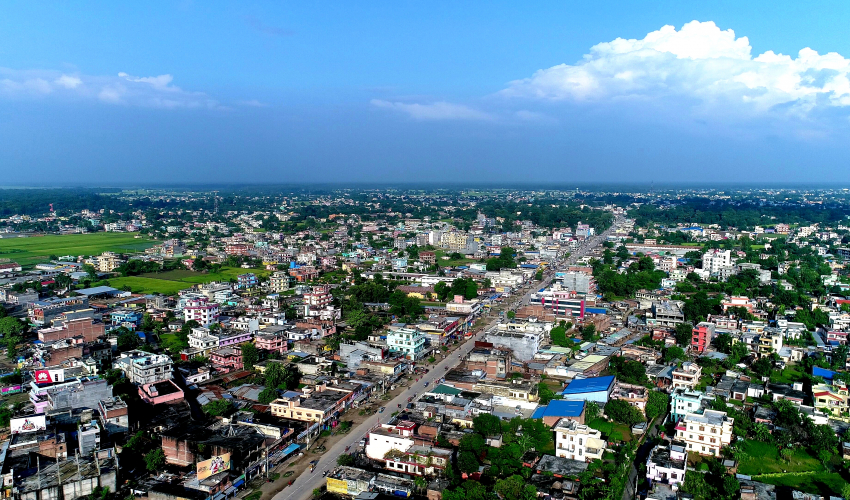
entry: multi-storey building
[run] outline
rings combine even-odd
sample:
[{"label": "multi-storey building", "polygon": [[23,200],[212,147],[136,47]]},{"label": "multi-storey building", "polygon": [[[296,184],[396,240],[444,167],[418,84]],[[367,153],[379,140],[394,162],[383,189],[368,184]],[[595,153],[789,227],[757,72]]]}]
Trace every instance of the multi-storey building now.
[{"label": "multi-storey building", "polygon": [[734,419],[730,417],[724,412],[713,410],[706,410],[701,414],[687,413],[676,426],[676,440],[686,443],[688,451],[693,451],[702,455],[719,456],[723,447],[730,444],[733,434]]},{"label": "multi-storey building", "polygon": [[288,336],[284,333],[257,333],[254,338],[254,342],[257,348],[260,349],[271,352],[285,353],[288,349]]},{"label": "multi-storey building", "polygon": [[850,420],[850,408],[848,408],[848,387],[843,381],[833,380],[831,384],[826,383],[813,385],[812,389],[813,399],[815,408],[822,411],[835,419],[847,421]]},{"label": "multi-storey building", "polygon": [[113,365],[115,369],[120,369],[131,382],[138,385],[145,384],[149,384],[161,381],[172,379],[172,361],[169,356],[160,354],[151,354],[143,351],[135,350],[122,353],[120,357],[114,361]]},{"label": "multi-storey building", "polygon": [[708,322],[701,322],[695,326],[692,331],[691,348],[700,353],[702,353],[710,344],[715,332],[715,324]]},{"label": "multi-storey building", "polygon": [[731,250],[724,250],[714,249],[703,254],[702,265],[702,269],[712,275],[716,275],[720,273],[721,269],[732,266],[731,255]]},{"label": "multi-storey building", "polygon": [[671,395],[671,421],[677,422],[689,413],[701,413],[704,409],[703,402],[711,399],[702,392],[683,388],[678,388],[673,391]]},{"label": "multi-storey building", "polygon": [[220,372],[226,373],[243,369],[243,363],[241,349],[229,347],[225,347],[210,351],[210,360],[213,367]]},{"label": "multi-storey building", "polygon": [[253,273],[245,273],[237,276],[237,280],[236,289],[244,290],[256,287],[259,283],[258,277]]},{"label": "multi-storey building", "polygon": [[647,460],[647,468],[646,476],[651,482],[658,483],[658,482],[673,485],[677,485],[683,483],[687,467],[687,450],[682,446],[678,444],[673,444],[666,446],[659,444],[652,449]]},{"label": "multi-storey building", "polygon": [[270,287],[273,292],[278,293],[284,292],[290,289],[290,277],[288,273],[284,271],[275,271],[270,277]]},{"label": "multi-storey building", "polygon": [[102,322],[89,318],[78,318],[65,321],[59,326],[39,329],[37,333],[39,341],[48,342],[77,337],[82,337],[85,342],[94,342],[100,337],[105,335],[105,326]]},{"label": "multi-storey building", "polygon": [[601,432],[570,419],[563,418],[554,426],[556,456],[581,461],[590,461],[602,458],[606,442],[602,439]]},{"label": "multi-storey building", "polygon": [[391,326],[387,333],[387,347],[391,353],[400,353],[406,358],[414,361],[420,359],[426,354],[425,341],[425,335],[419,330],[415,328],[408,328],[403,325],[397,324]]},{"label": "multi-storey building", "polygon": [[675,369],[672,373],[672,388],[676,389],[680,388],[692,390],[699,384],[702,370],[700,366],[692,362],[684,362],[680,368]]},{"label": "multi-storey building", "polygon": [[202,326],[207,327],[219,321],[219,305],[211,302],[206,298],[200,297],[187,301],[183,309],[184,313],[184,321],[188,322],[193,320],[198,322]]}]

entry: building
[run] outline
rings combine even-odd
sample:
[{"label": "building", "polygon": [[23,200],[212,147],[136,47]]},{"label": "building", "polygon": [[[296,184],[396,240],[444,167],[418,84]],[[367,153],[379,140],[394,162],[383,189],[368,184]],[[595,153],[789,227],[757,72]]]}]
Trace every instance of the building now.
[{"label": "building", "polygon": [[663,483],[673,486],[683,483],[687,467],[687,451],[683,445],[674,443],[669,446],[661,444],[657,445],[651,450],[647,461],[646,476],[649,481],[653,483]]},{"label": "building", "polygon": [[592,401],[600,403],[607,403],[614,389],[615,381],[615,376],[606,376],[581,379],[573,379],[562,392],[563,400],[571,400]]},{"label": "building", "polygon": [[210,351],[210,360],[213,368],[220,372],[225,373],[242,370],[243,366],[242,354],[241,349],[234,347],[224,347]]},{"label": "building", "polygon": [[704,408],[704,402],[708,402],[712,399],[702,392],[683,388],[679,388],[674,390],[671,395],[671,421],[677,422],[689,413],[701,413]]},{"label": "building", "polygon": [[678,304],[671,301],[664,300],[662,301],[653,302],[651,308],[652,318],[647,318],[647,322],[648,326],[676,327],[674,326],[685,321],[684,314]]},{"label": "building", "polygon": [[525,362],[531,361],[539,351],[543,341],[544,334],[540,331],[505,331],[495,330],[486,334],[486,342],[491,343],[494,347],[511,350],[515,359]]},{"label": "building", "polygon": [[61,326],[57,326],[39,329],[37,333],[39,341],[48,342],[78,337],[82,337],[83,341],[88,342],[93,342],[105,335],[105,326],[102,322],[94,320],[93,318],[79,318],[64,321]]},{"label": "building", "polygon": [[387,347],[391,353],[398,353],[407,359],[413,360],[417,360],[423,357],[426,353],[426,349],[425,344],[426,340],[425,336],[420,330],[413,328],[408,328],[401,325],[392,325],[387,333]]},{"label": "building", "polygon": [[334,494],[347,496],[356,497],[362,493],[371,491],[376,475],[374,472],[368,472],[364,470],[346,466],[342,466],[334,469],[328,476],[326,482],[327,491]]},{"label": "building", "polygon": [[282,354],[288,351],[288,338],[286,334],[278,333],[259,333],[254,336],[254,342],[257,348],[263,350],[271,352],[277,352]]},{"label": "building", "polygon": [[21,500],[73,499],[86,498],[94,494],[97,488],[109,491],[117,491],[118,461],[117,455],[107,450],[102,457],[99,453],[89,456],[71,456],[65,460],[43,465],[32,474],[23,478],[15,486],[16,491],[15,498]]},{"label": "building", "polygon": [[237,276],[236,288],[240,290],[245,290],[250,289],[256,287],[259,283],[258,277],[253,273],[245,273]]},{"label": "building", "polygon": [[847,421],[850,420],[850,415],[848,405],[848,386],[842,381],[834,380],[830,383],[815,384],[812,388],[813,399],[815,408],[829,415],[835,419]]},{"label": "building", "polygon": [[131,382],[138,385],[154,383],[172,379],[172,361],[169,355],[155,354],[151,354],[143,351],[135,350],[122,353],[120,357],[113,362],[113,367],[122,371]]},{"label": "building", "polygon": [[702,269],[710,275],[718,275],[723,268],[727,268],[732,266],[731,255],[731,250],[724,250],[714,249],[703,254],[702,263]]},{"label": "building", "polygon": [[96,420],[91,420],[87,422],[80,424],[77,429],[78,447],[79,454],[82,456],[87,456],[95,451],[100,449],[101,439],[101,430]]},{"label": "building", "polygon": [[676,426],[676,440],[686,443],[688,451],[693,451],[702,455],[719,456],[722,448],[729,445],[732,439],[734,419],[727,416],[725,412],[713,410],[706,410],[701,414],[687,413]]},{"label": "building", "polygon": [[346,407],[346,402],[350,400],[353,393],[348,391],[329,390],[313,391],[306,397],[294,392],[288,393],[270,403],[272,416],[308,422],[326,422],[336,417]]},{"label": "building", "polygon": [[681,367],[673,370],[672,375],[672,387],[674,390],[679,388],[693,390],[698,385],[701,376],[702,368],[694,362],[684,362]]},{"label": "building", "polygon": [[715,334],[715,324],[708,322],[701,322],[693,328],[692,333],[691,348],[699,353],[703,353],[710,344]]},{"label": "building", "polygon": [[117,254],[113,252],[104,252],[103,254],[86,260],[86,263],[90,264],[99,272],[111,272],[122,265],[125,261]]},{"label": "building", "polygon": [[187,301],[183,309],[185,322],[196,320],[201,326],[208,327],[219,320],[219,305],[211,302],[207,298],[199,297]]},{"label": "building", "polygon": [[614,400],[623,400],[627,402],[631,405],[639,409],[643,412],[648,401],[649,391],[645,386],[622,383],[618,381],[614,385],[610,398]]},{"label": "building", "polygon": [[287,291],[290,289],[290,280],[291,278],[287,272],[283,271],[276,271],[271,275],[269,279],[269,283],[271,291],[275,293],[279,293]]},{"label": "building", "polygon": [[596,286],[595,281],[592,275],[584,272],[576,271],[567,271],[560,276],[562,287],[566,290],[571,291],[587,295],[596,293]]},{"label": "building", "polygon": [[128,432],[129,428],[128,408],[126,403],[122,400],[120,396],[114,396],[100,401],[99,401],[97,409],[102,428],[108,435]]},{"label": "building", "polygon": [[554,428],[555,436],[555,455],[559,457],[582,461],[590,461],[602,458],[606,442],[602,439],[601,432],[569,419],[561,419]]}]

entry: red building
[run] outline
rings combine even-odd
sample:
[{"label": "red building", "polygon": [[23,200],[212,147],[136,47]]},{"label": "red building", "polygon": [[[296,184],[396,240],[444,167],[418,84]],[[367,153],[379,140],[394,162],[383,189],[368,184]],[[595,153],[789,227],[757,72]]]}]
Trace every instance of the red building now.
[{"label": "red building", "polygon": [[694,327],[692,331],[692,337],[691,348],[701,354],[710,344],[715,332],[715,323],[701,322]]}]

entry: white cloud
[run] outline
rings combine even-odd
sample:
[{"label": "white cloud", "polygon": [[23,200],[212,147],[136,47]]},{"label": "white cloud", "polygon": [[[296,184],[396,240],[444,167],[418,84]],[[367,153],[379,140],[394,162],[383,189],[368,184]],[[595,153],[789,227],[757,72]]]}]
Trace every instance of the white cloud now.
[{"label": "white cloud", "polygon": [[243,106],[252,107],[267,107],[268,105],[258,100],[254,99],[250,100],[246,100],[240,101],[236,104],[239,104]]},{"label": "white cloud", "polygon": [[79,77],[63,74],[53,82],[57,85],[63,87],[67,89],[74,89],[81,85],[82,85],[82,81]]},{"label": "white cloud", "polygon": [[370,101],[372,105],[382,108],[398,111],[408,114],[413,119],[426,121],[449,120],[490,120],[494,117],[487,113],[463,105],[444,102],[435,102],[428,104],[393,102],[384,100],[374,99]]},{"label": "white cloud", "polygon": [[84,75],[80,74],[70,75],[58,71],[48,70],[17,70],[6,68],[0,68],[0,98],[13,99],[25,99],[44,98],[51,94],[55,98],[70,98],[80,100],[91,100],[105,103],[170,109],[181,108],[223,108],[218,101],[202,92],[187,91],[173,85],[173,76],[169,74],[145,77],[132,76],[122,71],[115,76]]},{"label": "white cloud", "polygon": [[575,64],[562,64],[538,71],[528,78],[511,82],[500,94],[504,96],[560,101],[599,102],[614,100],[648,100],[675,97],[694,99],[704,108],[732,107],[735,112],[760,113],[779,107],[799,113],[819,108],[850,106],[850,61],[837,53],[819,54],[808,47],[800,50],[796,58],[771,51],[752,57],[748,37],[736,38],[733,30],[721,30],[712,22],[692,21],[677,31],[673,26],[665,26],[641,39],[618,39],[593,46],[588,54]]}]

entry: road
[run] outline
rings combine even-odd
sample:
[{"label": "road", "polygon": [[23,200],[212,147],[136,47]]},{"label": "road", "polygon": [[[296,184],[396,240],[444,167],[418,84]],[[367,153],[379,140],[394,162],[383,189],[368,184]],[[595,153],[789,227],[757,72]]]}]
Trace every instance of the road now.
[{"label": "road", "polygon": [[[427,390],[425,384],[429,388],[450,369],[456,367],[462,357],[469,353],[474,346],[474,340],[481,340],[485,332],[493,328],[500,320],[496,315],[486,326],[440,362],[430,368],[430,371],[393,399],[385,403],[386,411],[375,415],[354,428],[322,455],[313,473],[306,471],[294,481],[293,485],[285,488],[274,496],[272,500],[307,500],[312,497],[313,490],[324,486],[325,481],[324,472],[334,470],[337,459],[349,447],[354,451],[361,439],[365,438],[370,430],[380,424],[387,424],[392,417],[392,413],[397,411],[399,404],[402,408],[407,405],[408,399]],[[610,229],[588,240],[559,265],[571,265],[592,250],[605,239],[612,229]],[[539,289],[548,285],[555,275],[550,271],[543,281],[534,286],[529,287],[528,291],[520,297],[512,299],[509,303],[510,307],[514,308],[528,303],[531,294]]]}]

